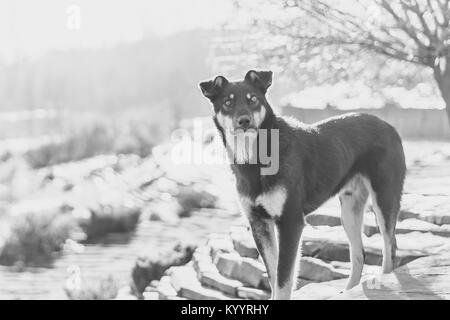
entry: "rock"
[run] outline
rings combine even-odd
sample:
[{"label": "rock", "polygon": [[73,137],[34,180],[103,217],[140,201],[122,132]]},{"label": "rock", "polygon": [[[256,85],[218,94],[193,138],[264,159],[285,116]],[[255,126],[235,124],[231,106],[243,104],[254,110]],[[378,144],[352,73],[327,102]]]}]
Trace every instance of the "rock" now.
[{"label": "rock", "polygon": [[138,257],[132,271],[133,289],[137,295],[141,295],[152,280],[156,280],[160,279],[168,268],[172,266],[177,266],[185,264],[192,258],[195,247],[194,245],[188,245],[182,246],[181,244],[177,244],[176,246],[168,250],[156,252],[150,255]]},{"label": "rock", "polygon": [[178,296],[174,296],[172,297],[167,297],[166,301],[167,300],[184,300],[182,301],[187,300],[189,299],[182,297]]},{"label": "rock", "polygon": [[188,264],[183,266],[175,267],[171,267],[167,272],[170,276],[172,285],[177,292],[179,297],[183,297],[188,299],[199,300],[227,300],[231,298],[221,292],[203,287],[200,282],[197,278],[197,275],[191,263]]},{"label": "rock", "polygon": [[158,296],[159,300],[168,300],[173,297],[177,297],[177,292],[173,287],[171,283],[171,277],[167,276],[163,276],[159,282],[156,288],[157,293],[158,291]]},{"label": "rock", "polygon": [[268,276],[267,272],[265,272],[258,287],[264,290],[270,291],[271,290],[269,277]]},{"label": "rock", "polygon": [[[403,259],[401,265],[409,262],[420,256],[425,256],[435,254],[441,252],[445,252],[446,247],[449,243],[447,238],[434,235],[430,233],[414,232],[396,235],[398,247],[398,253]],[[376,234],[371,237],[367,238],[370,246],[381,251],[383,245],[381,234]],[[410,260],[405,263],[403,260]]]},{"label": "rock", "polygon": [[330,264],[318,259],[310,257],[302,257],[300,263],[300,270],[299,277],[305,279],[313,281],[320,282],[334,280],[338,279],[347,278],[349,274],[343,270],[339,270],[335,268]]},{"label": "rock", "polygon": [[294,291],[292,298],[294,300],[325,300],[335,296],[340,292],[345,289],[346,284],[348,279],[340,279],[338,280],[334,280],[325,282],[317,283],[313,283],[307,284],[303,286],[298,290]]},{"label": "rock", "polygon": [[[321,259],[327,261],[349,261],[348,241],[342,227],[329,227],[325,226],[319,227],[306,226],[303,234],[302,251],[303,256],[309,256]],[[402,265],[420,257],[426,256],[434,253],[441,248],[447,242],[446,238],[417,232],[413,233],[396,235],[398,247],[396,261],[396,265]],[[363,241],[366,255],[365,263],[372,265],[381,265],[382,259],[382,252],[383,242],[380,234],[376,234],[371,237],[363,237]]]},{"label": "rock", "polygon": [[313,227],[305,226],[302,238],[302,256],[309,256],[328,261],[349,261],[348,242],[345,235],[341,229],[337,227]]},{"label": "rock", "polygon": [[183,210],[180,204],[175,200],[171,199],[166,201],[159,200],[157,201],[153,201],[144,208],[143,213],[143,217],[152,221],[163,221],[170,224],[174,224],[178,222],[180,215]]},{"label": "rock", "polygon": [[147,289],[152,288],[156,288],[159,284],[159,280],[152,280],[149,285],[150,286],[146,288],[146,292],[147,291],[148,291]]},{"label": "rock", "polygon": [[242,259],[238,254],[234,253],[224,253],[217,256],[214,262],[217,268],[221,274],[227,277],[231,277],[235,274],[239,272],[240,262],[241,264]]},{"label": "rock", "polygon": [[230,300],[231,298],[225,295],[220,292],[210,289],[205,288],[200,286],[185,286],[187,287],[182,287],[179,293],[180,296],[186,298],[190,300]]},{"label": "rock", "polygon": [[266,300],[270,298],[270,293],[266,291],[258,289],[245,287],[239,287],[237,290],[237,295],[238,297],[243,299],[258,300]]},{"label": "rock", "polygon": [[121,288],[117,291],[117,294],[114,300],[136,300],[138,299],[134,294],[133,296],[132,291],[130,287],[128,286]]},{"label": "rock", "polygon": [[365,278],[359,285],[344,293],[331,298],[336,299],[380,300],[441,300],[450,298],[450,254],[447,253],[440,256],[432,256],[418,259],[393,271],[393,273],[380,275],[376,277]]},{"label": "rock", "polygon": [[[409,218],[398,222],[396,229],[396,234],[403,234],[412,232],[417,231],[424,233],[429,233],[440,236],[445,237],[450,237],[450,225],[438,225],[422,220],[413,218]],[[365,235],[370,237],[374,234],[379,233],[379,230],[375,220],[370,220],[364,223],[364,231]]]},{"label": "rock", "polygon": [[[350,275],[351,266],[351,262],[334,261],[330,261],[332,262],[329,262],[335,269],[348,275]],[[376,265],[369,265],[365,264],[363,268],[363,275],[366,274],[377,274],[381,273],[381,267]]]},{"label": "rock", "polygon": [[332,198],[322,205],[316,210],[305,217],[305,221],[309,224],[313,226],[338,226],[342,224],[340,219],[341,213],[340,205],[338,197]]},{"label": "rock", "polygon": [[432,195],[410,194],[405,194],[402,198],[402,207],[400,211],[400,219],[416,218],[422,220],[435,224],[440,225],[450,224],[450,203],[448,200],[448,195]]},{"label": "rock", "polygon": [[252,287],[257,288],[260,284],[266,272],[265,268],[261,262],[252,259],[240,257],[238,254],[228,253],[224,253],[226,254],[219,255],[215,262],[216,266],[221,274],[227,277],[238,280]]},{"label": "rock", "polygon": [[440,236],[445,237],[450,237],[450,225],[446,224],[438,225],[428,222],[417,219],[406,219],[398,223],[398,227],[396,231],[398,233],[407,233],[415,231],[419,231],[425,233],[429,233]]},{"label": "rock", "polygon": [[[433,195],[411,194],[404,194],[402,198],[402,206],[399,215],[399,220],[412,219],[417,219],[439,225],[450,224],[450,204],[448,200],[448,195]],[[340,206],[337,199],[331,199],[314,212],[308,215],[305,219],[308,224],[315,226],[325,225],[328,226],[337,226],[341,225],[340,216]],[[376,229],[372,228],[376,226],[374,218],[372,219],[366,228],[367,235],[375,233]],[[368,221],[367,216],[373,216],[372,213],[365,216],[365,221]]]},{"label": "rock", "polygon": [[227,253],[234,252],[234,247],[232,242],[230,238],[224,235],[217,234],[213,234],[209,236],[209,238],[207,244],[210,248],[210,254],[213,261],[216,259],[219,254],[223,253]]},{"label": "rock", "polygon": [[258,249],[257,251],[256,245],[253,238],[249,232],[245,231],[246,232],[235,232],[231,233],[231,238],[233,243],[234,249],[238,252],[240,256],[245,257],[256,259],[258,258],[259,254]]},{"label": "rock", "polygon": [[299,290],[300,289],[304,286],[311,283],[315,283],[313,281],[300,278],[297,278],[295,289],[295,290]]},{"label": "rock", "polygon": [[315,226],[319,226],[323,225],[328,226],[337,226],[341,225],[341,221],[340,216],[334,215],[336,214],[320,213],[313,213],[308,215],[307,215],[305,219],[308,224]]},{"label": "rock", "polygon": [[209,247],[201,247],[196,249],[193,255],[192,260],[193,266],[197,273],[197,274],[199,278],[201,274],[208,273],[218,273],[218,271],[216,267],[212,262],[210,255],[208,254],[209,250],[210,252]]},{"label": "rock", "polygon": [[230,296],[237,296],[237,289],[243,286],[242,282],[237,280],[229,279],[225,277],[219,273],[213,273],[210,272],[201,274],[199,279],[202,285],[218,290]]},{"label": "rock", "polygon": [[143,295],[143,299],[146,300],[159,300],[159,296],[158,292],[144,292]]},{"label": "rock", "polygon": [[170,276],[172,286],[178,293],[184,287],[196,286],[200,286],[200,282],[198,281],[196,272],[193,267],[191,263],[188,263],[187,265],[172,267],[167,270],[167,275]]}]

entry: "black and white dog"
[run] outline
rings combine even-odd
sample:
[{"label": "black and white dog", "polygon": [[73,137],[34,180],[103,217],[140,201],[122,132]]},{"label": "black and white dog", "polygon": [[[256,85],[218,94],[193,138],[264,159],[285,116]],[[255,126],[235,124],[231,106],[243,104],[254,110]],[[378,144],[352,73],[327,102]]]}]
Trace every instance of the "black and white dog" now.
[{"label": "black and white dog", "polygon": [[[243,81],[230,82],[222,76],[218,76],[213,80],[200,83],[201,92],[212,102],[215,114],[213,119],[234,162],[231,167],[236,179],[237,190],[242,208],[249,220],[254,238],[267,269],[272,289],[272,299],[290,299],[296,282],[300,238],[305,224],[304,216],[315,210],[331,197],[338,193],[341,205],[341,220],[350,243],[351,273],[346,289],[350,289],[359,283],[364,263],[364,252],[362,237],[363,210],[369,195],[384,242],[382,272],[389,273],[394,269],[396,245],[395,232],[406,168],[402,143],[398,133],[391,125],[372,115],[351,113],[309,125],[275,115],[265,96],[272,81],[272,72],[250,70]],[[268,165],[258,161],[251,161],[250,153],[241,146],[230,145],[229,140],[240,134],[246,134],[257,147],[279,152],[279,162],[276,173],[263,175],[260,171]],[[278,133],[278,141],[262,141],[260,131],[265,130]]]}]

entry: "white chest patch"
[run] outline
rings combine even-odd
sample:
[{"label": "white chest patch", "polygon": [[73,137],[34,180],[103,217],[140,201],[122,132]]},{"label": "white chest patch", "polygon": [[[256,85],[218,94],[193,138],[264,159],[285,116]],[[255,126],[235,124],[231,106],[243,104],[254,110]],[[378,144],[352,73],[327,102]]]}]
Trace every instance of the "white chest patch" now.
[{"label": "white chest patch", "polygon": [[287,196],[287,191],[285,187],[281,186],[278,186],[267,192],[260,195],[253,201],[249,198],[247,196],[239,195],[239,201],[240,207],[243,213],[250,216],[252,208],[258,206],[262,206],[269,215],[273,218],[280,217],[283,211]]},{"label": "white chest patch", "polygon": [[272,218],[280,217],[281,213],[282,214],[286,200],[287,196],[287,191],[285,187],[281,186],[277,186],[271,190],[258,196],[255,201],[255,205],[257,206],[261,205]]}]

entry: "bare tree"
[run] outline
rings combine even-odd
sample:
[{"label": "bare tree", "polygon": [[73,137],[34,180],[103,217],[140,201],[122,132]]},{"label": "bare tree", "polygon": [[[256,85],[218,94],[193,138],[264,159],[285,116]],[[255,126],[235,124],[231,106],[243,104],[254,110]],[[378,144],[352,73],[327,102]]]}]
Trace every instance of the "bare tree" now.
[{"label": "bare tree", "polygon": [[446,106],[447,115],[450,122],[450,0],[354,0],[350,1],[334,0],[282,0],[282,10],[285,14],[283,18],[265,19],[259,19],[255,17],[254,24],[259,26],[264,25],[271,33],[284,39],[270,49],[263,51],[267,58],[280,58],[288,56],[295,61],[299,63],[318,54],[328,53],[332,61],[343,56],[348,58],[363,52],[369,52],[396,60],[431,69]]}]

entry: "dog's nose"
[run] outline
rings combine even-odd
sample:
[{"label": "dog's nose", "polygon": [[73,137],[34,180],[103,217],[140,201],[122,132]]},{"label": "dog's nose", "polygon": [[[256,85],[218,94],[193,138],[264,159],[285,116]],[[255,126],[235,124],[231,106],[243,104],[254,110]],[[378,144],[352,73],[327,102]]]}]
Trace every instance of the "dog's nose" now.
[{"label": "dog's nose", "polygon": [[250,125],[250,117],[246,115],[241,115],[237,120],[239,126],[243,129],[247,129]]}]

